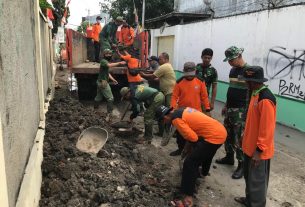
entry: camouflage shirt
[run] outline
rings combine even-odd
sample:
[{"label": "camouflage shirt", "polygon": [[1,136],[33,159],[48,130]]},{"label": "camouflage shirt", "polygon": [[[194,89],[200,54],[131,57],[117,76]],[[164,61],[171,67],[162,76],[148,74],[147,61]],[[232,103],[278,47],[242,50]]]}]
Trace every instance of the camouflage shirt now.
[{"label": "camouflage shirt", "polygon": [[212,84],[215,83],[217,83],[218,78],[217,71],[215,68],[210,65],[204,68],[202,64],[197,64],[196,68],[196,72],[197,76],[204,80],[206,85],[208,94],[210,93],[210,89]]}]

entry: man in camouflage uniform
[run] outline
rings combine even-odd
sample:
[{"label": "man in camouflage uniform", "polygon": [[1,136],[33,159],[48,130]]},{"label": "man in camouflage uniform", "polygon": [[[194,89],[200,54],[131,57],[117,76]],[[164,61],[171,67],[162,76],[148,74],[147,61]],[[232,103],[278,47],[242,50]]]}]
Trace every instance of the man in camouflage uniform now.
[{"label": "man in camouflage uniform", "polygon": [[243,167],[244,155],[241,147],[243,130],[244,130],[248,98],[248,91],[247,86],[245,81],[238,80],[243,75],[244,71],[247,67],[246,63],[242,57],[243,48],[239,48],[232,46],[225,51],[225,57],[224,62],[228,61],[228,63],[233,67],[230,71],[229,77],[230,81],[229,86],[227,93],[227,100],[225,106],[222,111],[222,114],[225,115],[224,124],[228,133],[227,139],[225,143],[226,156],[224,158],[215,160],[217,164],[223,164],[234,165],[234,152],[236,152],[236,158],[238,161],[238,167],[234,172],[232,176],[233,179],[238,179],[242,178],[244,172]]},{"label": "man in camouflage uniform", "polygon": [[210,94],[211,88],[212,85],[212,91],[210,103],[211,110],[213,110],[216,97],[217,89],[217,78],[218,80],[217,70],[211,65],[211,61],[213,56],[213,50],[209,48],[205,48],[202,52],[201,56],[202,62],[203,63],[197,64],[196,69],[196,75],[205,81],[205,82],[207,89],[208,94]]},{"label": "man in camouflage uniform", "polygon": [[113,107],[113,100],[114,100],[112,92],[109,83],[109,79],[113,81],[114,85],[119,83],[113,78],[109,72],[109,68],[114,67],[115,67],[122,64],[127,64],[125,63],[127,62],[123,61],[116,63],[109,63],[110,60],[111,62],[112,55],[112,51],[108,49],[104,50],[104,54],[103,58],[100,63],[100,69],[97,81],[97,94],[95,98],[95,103],[93,108],[98,109],[99,104],[102,100],[104,96],[107,102],[107,114],[106,121],[110,121],[112,115]]},{"label": "man in camouflage uniform", "polygon": [[101,46],[101,50],[102,52],[106,49],[112,49],[112,47],[116,46],[117,43],[116,34],[118,27],[119,26],[123,23],[123,18],[119,16],[120,17],[117,17],[115,21],[110,22],[104,26],[102,30],[99,35],[100,42]]},{"label": "man in camouflage uniform", "polygon": [[140,112],[140,103],[144,102],[146,109],[144,113],[144,124],[145,126],[144,137],[139,138],[137,141],[140,145],[147,141],[149,145],[150,144],[153,137],[153,126],[155,115],[155,113],[156,109],[164,103],[164,97],[163,93],[153,88],[143,85],[137,85],[136,88],[134,96],[131,95],[131,90],[127,87],[123,87],[120,92],[121,93],[122,99],[129,100],[131,101],[132,107],[132,113],[130,116],[130,121],[131,123],[133,119],[137,117]]}]

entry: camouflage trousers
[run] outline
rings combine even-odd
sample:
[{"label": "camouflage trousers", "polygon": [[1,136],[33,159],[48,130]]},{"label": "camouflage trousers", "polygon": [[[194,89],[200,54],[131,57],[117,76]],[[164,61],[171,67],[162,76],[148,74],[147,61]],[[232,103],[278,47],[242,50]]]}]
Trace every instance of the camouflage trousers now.
[{"label": "camouflage trousers", "polygon": [[114,99],[111,88],[108,82],[106,86],[107,87],[101,87],[99,83],[99,81],[97,81],[97,94],[94,100],[97,102],[100,102],[105,98],[107,102],[107,112],[110,113],[112,112],[113,108],[113,103]]},{"label": "camouflage trousers", "polygon": [[147,139],[152,139],[153,135],[153,127],[155,116],[155,112],[158,107],[162,105],[163,105],[164,101],[164,95],[160,92],[159,91],[157,95],[155,95],[155,96],[152,103],[149,106],[144,113],[144,120],[145,128],[144,137]]},{"label": "camouflage trousers", "polygon": [[244,158],[243,152],[242,149],[242,138],[244,130],[245,125],[246,109],[244,108],[228,108],[226,114],[225,113],[224,125],[227,131],[227,138],[225,142],[225,147],[226,153],[227,155],[232,154],[234,155],[234,152],[236,152],[236,159],[241,162],[243,162]]}]

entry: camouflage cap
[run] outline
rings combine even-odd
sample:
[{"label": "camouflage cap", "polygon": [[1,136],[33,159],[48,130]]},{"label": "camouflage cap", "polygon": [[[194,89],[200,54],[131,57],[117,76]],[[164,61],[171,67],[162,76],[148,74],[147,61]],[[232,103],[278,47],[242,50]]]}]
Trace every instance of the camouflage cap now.
[{"label": "camouflage cap", "polygon": [[123,20],[124,20],[122,16],[118,16],[116,19],[116,21],[123,22]]},{"label": "camouflage cap", "polygon": [[128,87],[123,87],[122,89],[121,87],[120,93],[122,98],[120,99],[123,100],[127,94],[130,90]]},{"label": "camouflage cap", "polygon": [[184,71],[184,76],[194,76],[196,73],[196,64],[193,62],[187,62],[184,64],[183,73]]},{"label": "camouflage cap", "polygon": [[113,51],[109,49],[105,49],[103,52],[104,56],[106,54],[112,54],[113,52]]},{"label": "camouflage cap", "polygon": [[239,48],[235,46],[232,46],[228,48],[225,52],[225,54],[226,58],[223,60],[224,62],[232,60],[236,58],[241,54],[242,54],[244,50],[243,48]]}]

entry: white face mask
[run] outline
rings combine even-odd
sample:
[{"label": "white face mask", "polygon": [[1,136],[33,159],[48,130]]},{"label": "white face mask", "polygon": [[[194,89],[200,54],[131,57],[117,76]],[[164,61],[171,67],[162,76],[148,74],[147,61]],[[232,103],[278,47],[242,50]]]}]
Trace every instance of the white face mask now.
[{"label": "white face mask", "polygon": [[97,20],[97,23],[101,23],[101,20]]}]

